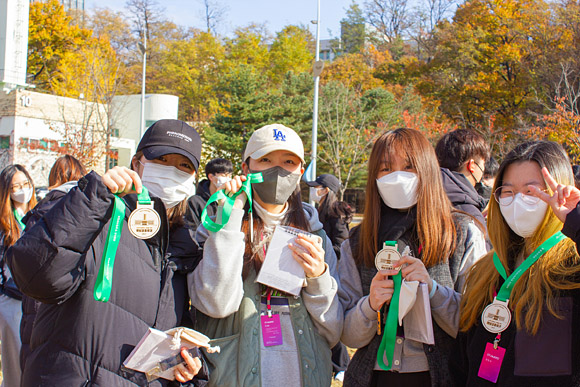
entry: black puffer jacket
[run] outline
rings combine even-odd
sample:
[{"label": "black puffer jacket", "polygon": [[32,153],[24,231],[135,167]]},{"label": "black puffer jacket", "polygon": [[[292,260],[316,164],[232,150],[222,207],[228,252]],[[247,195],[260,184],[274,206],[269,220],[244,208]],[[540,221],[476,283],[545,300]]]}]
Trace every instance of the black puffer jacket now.
[{"label": "black puffer jacket", "polygon": [[[31,352],[30,347],[30,342],[35,318],[39,307],[41,303],[26,295],[23,295],[22,304],[22,317],[20,327],[20,332],[22,344],[20,355],[20,364],[23,371],[27,358]],[[76,182],[71,182],[55,189],[51,190],[34,208],[25,215],[23,222],[29,230],[31,228],[63,197],[64,197],[69,190],[76,186]]]},{"label": "black puffer jacket", "polygon": [[[79,181],[78,189],[73,190],[61,200],[35,225],[29,229],[8,252],[8,262],[17,283],[25,294],[42,302],[35,321],[31,342],[32,352],[27,360],[22,383],[26,386],[123,386],[147,385],[145,375],[122,369],[123,362],[149,327],[165,330],[179,325],[187,307],[185,276],[177,271],[180,259],[168,259],[169,232],[165,209],[160,200],[154,198],[154,207],[162,218],[160,233],[148,240],[135,239],[129,232],[126,221],[136,202],[136,195],[127,195],[124,199],[127,205],[121,237],[115,261],[111,296],[107,303],[94,301],[93,292],[103,253],[113,206],[113,196],[96,173],[92,172]],[[152,386],[166,386],[170,383],[162,378],[148,384]],[[195,260],[195,246],[191,240],[191,260]]]}]

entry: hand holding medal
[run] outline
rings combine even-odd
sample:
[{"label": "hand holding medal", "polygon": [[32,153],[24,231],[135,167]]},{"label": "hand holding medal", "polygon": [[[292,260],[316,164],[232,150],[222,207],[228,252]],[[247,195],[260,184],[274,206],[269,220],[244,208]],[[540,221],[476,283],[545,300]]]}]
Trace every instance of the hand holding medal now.
[{"label": "hand holding medal", "polygon": [[[128,221],[128,228],[132,235],[140,239],[149,239],[156,235],[160,228],[161,220],[158,213],[154,209],[147,189],[142,184],[139,175],[135,172],[123,167],[115,167],[107,172],[103,177],[103,183],[113,192],[125,194],[133,192],[138,192],[137,208],[131,214]],[[126,205],[117,193],[114,197],[113,211],[105,244],[101,263],[94,290],[94,299],[106,303],[109,299],[112,286],[113,270],[116,254],[120,240]]]}]

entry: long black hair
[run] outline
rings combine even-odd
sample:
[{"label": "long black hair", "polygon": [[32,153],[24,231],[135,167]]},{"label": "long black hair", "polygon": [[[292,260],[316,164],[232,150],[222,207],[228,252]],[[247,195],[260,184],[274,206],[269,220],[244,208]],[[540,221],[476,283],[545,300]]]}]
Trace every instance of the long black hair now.
[{"label": "long black hair", "polygon": [[341,219],[347,223],[351,222],[353,215],[353,210],[349,204],[343,201],[339,201],[335,192],[329,189],[328,193],[325,196],[318,208],[319,220],[324,224],[325,220],[329,217],[333,217]]}]

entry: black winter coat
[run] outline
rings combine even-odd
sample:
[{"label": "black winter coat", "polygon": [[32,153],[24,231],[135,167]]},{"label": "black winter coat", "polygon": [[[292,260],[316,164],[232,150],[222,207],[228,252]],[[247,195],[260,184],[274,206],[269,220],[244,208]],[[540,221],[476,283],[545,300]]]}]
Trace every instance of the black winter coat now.
[{"label": "black winter coat", "polygon": [[324,220],[321,220],[325,232],[330,239],[332,243],[333,248],[337,256],[337,259],[340,259],[340,247],[342,243],[345,240],[349,238],[349,228],[347,223],[344,218],[336,216],[327,215]]},{"label": "black winter coat", "polygon": [[[35,318],[39,307],[41,303],[30,297],[24,294],[22,301],[22,317],[20,325],[20,332],[22,344],[20,355],[20,365],[22,370],[24,370],[26,361],[31,351],[30,346],[31,337]],[[58,200],[65,196],[67,192],[55,189],[50,191],[32,210],[27,213],[23,219],[23,223],[30,229],[58,202]]]},{"label": "black winter coat", "polygon": [[[176,270],[180,268],[180,260],[168,254],[169,232],[165,208],[159,199],[153,198],[155,210],[159,213],[162,223],[159,233],[149,240],[140,240],[133,237],[127,227],[127,218],[136,205],[136,194],[123,197],[127,207],[120,241],[115,261],[111,296],[107,303],[94,301],[93,292],[102,257],[112,212],[114,197],[96,173],[92,172],[79,181],[78,187],[57,202],[46,215],[26,232],[8,251],[8,262],[16,282],[24,294],[42,302],[35,321],[31,341],[32,352],[27,360],[22,381],[24,386],[123,386],[147,385],[144,375],[122,368],[122,363],[150,327],[165,330],[179,325],[187,308],[187,293],[185,276]],[[184,245],[190,243],[190,262],[196,261],[195,242],[182,240],[174,244],[184,251]],[[171,385],[167,380],[159,379],[148,384],[152,386]],[[177,233],[182,238],[191,234]]]}]

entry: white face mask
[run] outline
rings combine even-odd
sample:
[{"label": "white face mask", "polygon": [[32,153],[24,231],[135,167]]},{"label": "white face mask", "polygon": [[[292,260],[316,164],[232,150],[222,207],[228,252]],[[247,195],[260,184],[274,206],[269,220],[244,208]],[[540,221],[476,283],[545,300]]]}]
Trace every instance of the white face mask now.
[{"label": "white face mask", "polygon": [[24,188],[16,192],[12,192],[10,195],[13,201],[23,204],[27,204],[31,199],[32,198],[33,190],[32,188]]},{"label": "white face mask", "polygon": [[321,199],[325,196],[326,196],[327,192],[321,195],[318,194],[319,190],[322,190],[323,188],[310,187],[310,199],[317,203],[320,203]]},{"label": "white face mask", "polygon": [[500,210],[505,220],[514,233],[524,238],[531,236],[536,230],[544,218],[548,207],[548,204],[541,200],[535,203],[530,203],[529,200],[524,199],[521,193],[517,193],[512,202],[508,205],[502,205],[500,198]]},{"label": "white face mask", "polygon": [[216,188],[218,188],[220,187],[229,181],[233,179],[232,178],[228,176],[216,176]]},{"label": "white face mask", "polygon": [[195,194],[195,174],[190,174],[177,169],[176,167],[163,165],[151,162],[143,164],[143,171],[141,179],[144,186],[154,195],[160,198],[168,209],[175,206],[188,197]]},{"label": "white face mask", "polygon": [[417,194],[418,178],[415,173],[402,171],[395,171],[376,180],[377,186],[382,199],[387,206],[394,209],[406,209],[414,206],[417,202]]}]

